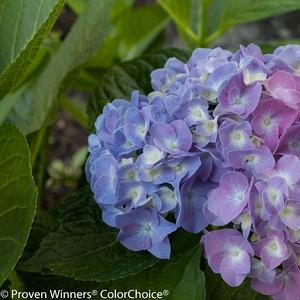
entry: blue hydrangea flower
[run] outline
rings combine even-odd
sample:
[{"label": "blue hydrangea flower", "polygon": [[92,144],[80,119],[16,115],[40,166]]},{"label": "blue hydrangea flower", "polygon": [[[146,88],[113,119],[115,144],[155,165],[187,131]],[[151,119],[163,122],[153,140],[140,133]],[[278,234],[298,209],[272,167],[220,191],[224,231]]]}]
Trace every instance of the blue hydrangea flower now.
[{"label": "blue hydrangea flower", "polygon": [[195,49],[186,63],[171,57],[162,68],[151,72],[152,91],[147,95],[140,95],[138,91],[133,91],[130,100],[116,99],[104,107],[103,112],[96,120],[95,131],[88,139],[90,154],[86,163],[86,175],[96,201],[102,209],[102,218],[108,225],[119,229],[118,240],[131,251],[147,251],[160,258],[169,258],[171,251],[170,242],[175,237],[172,233],[180,227],[192,233],[205,232],[202,241],[209,266],[231,286],[238,286],[249,276],[253,289],[277,299],[300,299],[300,116],[300,45],[289,45],[277,48],[273,53],[264,55],[258,46],[251,44],[233,53],[220,48],[210,49]]}]

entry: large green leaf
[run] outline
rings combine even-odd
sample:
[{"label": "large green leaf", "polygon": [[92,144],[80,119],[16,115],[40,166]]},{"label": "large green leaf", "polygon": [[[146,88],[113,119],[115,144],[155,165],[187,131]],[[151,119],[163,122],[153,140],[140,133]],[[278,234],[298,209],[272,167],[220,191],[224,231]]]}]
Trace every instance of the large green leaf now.
[{"label": "large green leaf", "polygon": [[[17,102],[14,115],[9,118],[26,134],[30,133],[39,129],[47,123],[49,115],[54,109],[61,91],[65,89],[69,81],[77,75],[80,68],[92,54],[94,54],[101,42],[106,29],[111,4],[111,0],[90,0],[87,4],[86,9],[78,19],[61,47],[56,53],[45,69],[33,85],[25,91]],[[26,106],[21,102],[26,102]]]},{"label": "large green leaf", "polygon": [[[205,271],[205,278],[199,267],[199,248],[193,247],[192,249],[168,261],[161,261],[152,267],[135,275],[124,278],[111,282],[102,283],[82,281],[75,281],[68,278],[53,276],[42,276],[39,274],[22,274],[22,278],[25,278],[26,285],[29,289],[36,290],[42,290],[57,289],[86,291],[107,289],[109,291],[116,289],[120,291],[127,291],[131,289],[137,289],[140,291],[161,291],[168,290],[169,295],[163,299],[172,300],[199,300],[203,299],[212,300],[266,300],[272,298],[260,294],[254,291],[250,285],[250,280],[246,280],[241,286],[234,288],[227,285],[223,280],[220,275],[212,272],[208,267]],[[178,294],[178,286],[183,293]]]},{"label": "large green leaf", "polygon": [[114,289],[126,291],[132,289],[136,289],[140,291],[146,291],[150,290],[163,292],[164,296],[163,299],[170,300],[205,300],[205,281],[204,274],[200,269],[200,256],[201,252],[198,245],[192,248],[185,247],[185,253],[166,261],[162,261],[150,268],[133,276],[130,276],[126,278],[112,282],[107,286],[104,287],[109,290],[114,290]]},{"label": "large green leaf", "polygon": [[161,5],[174,21],[180,30],[188,37],[194,41],[194,45],[200,45],[203,37],[203,19],[204,5],[206,0],[184,0],[186,1],[178,0],[157,0],[160,5]]},{"label": "large green leaf", "polygon": [[[105,289],[112,291],[115,289],[124,291],[134,289],[141,291],[161,291],[168,290],[168,300],[199,300],[204,299],[205,291],[204,275],[200,269],[200,259],[199,236],[187,233],[181,230],[171,235],[173,257],[169,260],[158,260],[146,253],[135,253],[127,250],[115,241],[116,232],[102,223],[99,209],[86,188],[75,194],[62,204],[60,209],[37,215],[23,258],[23,262],[19,263],[18,270],[29,271],[25,276],[30,289],[43,290],[64,287],[64,290],[77,290],[88,291],[94,289],[100,290]],[[81,279],[85,281],[76,281],[71,278]],[[58,277],[59,274],[68,278]],[[43,274],[34,275],[39,272]]]},{"label": "large green leaf", "polygon": [[208,43],[212,41],[223,33],[228,29],[233,26],[240,23],[257,20],[291,11],[293,10],[300,9],[300,0],[284,0],[286,1],[271,0],[210,0],[208,10],[206,38],[206,42]]},{"label": "large green leaf", "polygon": [[63,5],[64,0],[35,0],[31,1],[21,0],[0,0],[0,41],[1,45],[0,58],[0,99],[16,85],[22,77],[28,67],[35,56],[41,43],[52,27]]},{"label": "large green leaf", "polygon": [[135,58],[142,54],[153,42],[159,35],[165,27],[169,20],[168,16],[160,6],[156,5],[149,5],[130,8],[128,1],[123,0],[119,1],[113,0],[113,8],[111,16],[111,26],[109,35],[106,36],[101,46],[98,50],[95,56],[91,57],[87,63],[87,68],[107,68],[111,66],[113,62],[117,60],[124,61]]},{"label": "large green leaf", "polygon": [[198,245],[182,254],[169,260],[162,260],[153,266],[136,274],[127,276],[116,280],[104,282],[82,281],[72,280],[74,279],[58,276],[47,276],[39,274],[29,273],[23,273],[22,278],[25,282],[28,289],[37,290],[61,289],[75,291],[87,291],[96,290],[99,292],[104,289],[108,291],[127,291],[135,289],[141,292],[150,290],[164,293],[163,299],[170,300],[205,300],[205,281],[204,274],[200,269],[200,250]]},{"label": "large green leaf", "polygon": [[95,121],[96,117],[101,113],[102,108],[105,103],[114,99],[115,98],[121,98],[128,99],[134,90],[138,90],[143,94],[148,94],[151,90],[151,86],[150,73],[155,69],[163,67],[167,59],[171,57],[176,57],[185,61],[189,57],[189,52],[181,49],[165,49],[159,51],[153,52],[136,59],[129,62],[118,64],[115,65],[108,70],[101,79],[99,86],[96,91],[95,96],[89,103],[88,110],[91,124]]},{"label": "large green leaf", "polygon": [[[187,253],[178,261],[174,263],[167,265],[163,271],[165,278],[166,282],[160,283],[162,288],[167,286],[171,292],[169,298],[173,300],[204,300],[206,295],[205,288],[205,278],[204,274],[200,269],[200,262],[201,252],[199,246]],[[177,278],[173,274],[178,274]],[[168,279],[170,278],[174,279],[171,281]]]},{"label": "large green leaf", "polygon": [[156,5],[142,6],[136,9],[129,10],[124,13],[118,20],[117,29],[120,40],[119,46],[119,55],[123,60],[127,60],[132,59],[143,53],[143,52],[154,40],[166,25],[168,21],[168,16],[160,6]]},{"label": "large green leaf", "polygon": [[205,291],[205,278],[204,274],[200,269],[200,249],[198,249],[190,261],[186,266],[180,280],[178,282],[173,292],[173,299],[184,300],[184,299],[191,300],[198,300],[205,299],[206,292]]},{"label": "large green leaf", "polygon": [[213,41],[231,27],[241,23],[257,20],[295,10],[300,8],[300,1],[296,0],[287,0],[283,1],[273,0],[188,0],[184,1],[178,0],[157,0],[158,2],[166,11],[171,17],[182,32],[193,40],[195,46],[205,46]]},{"label": "large green leaf", "polygon": [[67,0],[66,2],[69,7],[77,14],[81,14],[85,8],[86,2],[85,0]]},{"label": "large green leaf", "polygon": [[57,222],[59,226],[52,232],[43,239],[37,251],[31,258],[20,264],[19,269],[24,271],[55,275],[62,275],[80,280],[103,281],[107,281],[124,277],[134,274],[152,266],[158,261],[148,253],[137,253],[128,250],[119,243],[116,239],[117,232],[104,224],[101,220],[101,212],[89,191],[85,189],[71,197],[58,212]]},{"label": "large green leaf", "polygon": [[[58,34],[52,32],[44,41],[34,59],[28,68],[22,79],[18,85],[19,87],[13,92],[8,93],[2,100],[0,103],[0,125],[6,120],[10,121],[15,124],[19,123],[20,125],[25,124],[25,121],[22,121],[24,117],[28,116],[28,111],[26,114],[26,108],[31,107],[26,104],[30,101],[31,94],[30,91],[35,78],[40,74],[43,69],[48,63],[51,58],[60,46],[60,42]],[[33,120],[33,116],[30,116],[31,121]]]},{"label": "large green leaf", "polygon": [[[27,85],[25,84],[20,88],[15,91],[15,92],[7,94],[4,98],[0,103],[0,125],[2,125],[6,119],[9,114],[10,114],[17,102],[22,96],[27,89]],[[23,103],[19,102],[21,106],[25,105]]]},{"label": "large green leaf", "polygon": [[[133,5],[134,1],[135,0],[112,0],[111,18],[113,18],[117,17],[125,10]],[[81,14],[84,10],[87,4],[87,1],[85,0],[67,0],[67,3],[70,8],[77,14]]]},{"label": "large green leaf", "polygon": [[0,129],[0,222],[0,286],[12,270],[20,257],[27,240],[35,212],[37,192],[31,173],[29,151],[27,143],[21,132],[11,125],[2,125]]}]

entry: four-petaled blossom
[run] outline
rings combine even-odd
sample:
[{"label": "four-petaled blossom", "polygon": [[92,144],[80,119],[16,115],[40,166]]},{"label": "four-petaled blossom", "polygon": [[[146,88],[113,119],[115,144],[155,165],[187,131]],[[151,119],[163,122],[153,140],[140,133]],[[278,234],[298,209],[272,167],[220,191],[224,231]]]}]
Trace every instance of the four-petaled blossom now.
[{"label": "four-petaled blossom", "polygon": [[167,221],[156,213],[158,212],[153,209],[138,209],[127,214],[117,216],[116,221],[116,225],[120,228],[120,232],[118,238],[123,245],[132,250],[136,251],[143,250],[147,250],[161,258],[168,258],[170,255],[170,244],[167,236],[171,233],[176,230],[176,225]]},{"label": "four-petaled blossom", "polygon": [[205,234],[203,239],[205,251],[209,264],[213,271],[221,274],[222,278],[231,286],[239,286],[250,272],[251,268],[251,259],[254,255],[253,249],[248,241],[244,239],[238,231],[231,229],[222,229],[214,231]]},{"label": "four-petaled blossom", "polygon": [[243,210],[247,204],[250,192],[251,183],[250,185],[246,176],[238,172],[233,171],[229,171],[222,176],[219,187],[211,191],[208,197],[207,206],[208,210],[217,217],[219,223],[220,221],[224,225],[228,223],[240,215]]}]

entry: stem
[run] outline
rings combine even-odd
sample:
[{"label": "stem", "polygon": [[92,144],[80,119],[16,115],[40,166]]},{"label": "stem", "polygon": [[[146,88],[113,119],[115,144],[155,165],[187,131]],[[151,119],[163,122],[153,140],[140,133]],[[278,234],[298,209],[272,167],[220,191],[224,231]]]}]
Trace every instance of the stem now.
[{"label": "stem", "polygon": [[200,42],[202,47],[206,47],[208,44],[206,42],[206,36],[207,24],[208,12],[208,8],[209,0],[203,0],[202,12],[201,31],[201,38]]},{"label": "stem", "polygon": [[33,146],[31,150],[31,164],[33,170],[34,168],[39,151],[45,135],[46,129],[47,128],[43,128],[39,130],[38,135],[36,141]]}]

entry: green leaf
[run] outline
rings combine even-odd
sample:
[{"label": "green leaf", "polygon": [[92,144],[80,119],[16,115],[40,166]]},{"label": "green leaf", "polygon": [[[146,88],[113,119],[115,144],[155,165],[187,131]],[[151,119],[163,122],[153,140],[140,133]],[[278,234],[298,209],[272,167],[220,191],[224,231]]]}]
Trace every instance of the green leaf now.
[{"label": "green leaf", "polygon": [[[135,0],[112,0],[111,18],[113,18],[117,17],[125,10],[133,5],[134,1]],[[87,4],[87,1],[85,0],[67,0],[67,3],[70,8],[77,14],[81,14],[84,10]]]},{"label": "green leaf", "polygon": [[158,0],[158,3],[161,5],[174,21],[181,31],[186,35],[193,40],[195,45],[199,45],[201,44],[203,29],[203,18],[204,4],[205,0],[187,0],[183,1],[179,0]]},{"label": "green leaf", "polygon": [[198,245],[195,252],[191,257],[190,261],[185,266],[181,276],[174,289],[172,293],[172,300],[198,300],[205,299],[205,278],[204,274],[200,269],[200,263],[201,251]]},{"label": "green leaf", "polygon": [[2,99],[20,80],[38,51],[40,44],[47,35],[52,27],[64,3],[64,0],[43,0],[37,1],[14,0],[2,0],[0,3],[0,40],[1,44],[0,61],[0,99]]},{"label": "green leaf", "polygon": [[101,220],[101,212],[88,190],[84,189],[67,200],[58,212],[57,222],[59,226],[52,232],[43,239],[36,253],[29,259],[19,264],[19,269],[23,271],[32,272],[38,272],[43,274],[67,276],[79,280],[100,281],[98,282],[113,280],[131,275],[137,273],[154,265],[158,261],[154,257],[147,253],[137,253],[128,250],[119,243],[116,239],[117,232],[104,224]]},{"label": "green leaf", "polygon": [[5,120],[15,125],[26,135],[32,132],[27,128],[29,128],[36,122],[39,118],[39,116],[32,113],[32,82],[24,85],[14,93],[11,93],[6,96],[3,101],[7,109],[5,112]]},{"label": "green leaf", "polygon": [[300,2],[297,0],[278,1],[276,0],[194,0],[157,0],[158,2],[173,19],[185,41],[189,42],[186,37],[190,38],[193,42],[193,46],[205,46],[212,42],[230,28],[238,24],[246,22],[253,21],[280,14],[295,10],[300,8]]},{"label": "green leaf", "polygon": [[11,112],[13,108],[21,97],[24,92],[26,91],[27,87],[27,85],[23,85],[23,86],[14,92],[12,93],[7,94],[4,98],[0,103],[0,125],[3,124],[7,117]]},{"label": "green leaf", "polygon": [[153,291],[168,291],[167,296],[162,299],[169,300],[205,300],[205,280],[203,272],[200,269],[200,256],[201,252],[198,245],[183,254],[172,259],[171,260],[161,261],[151,268],[134,276],[132,276],[111,283],[109,290],[128,290],[133,288],[142,291],[147,291],[150,289]]},{"label": "green leaf", "polygon": [[29,151],[27,143],[21,132],[11,125],[5,125],[0,126],[0,196],[0,267],[0,287],[13,269],[21,255],[29,234],[35,212],[37,195],[35,185],[31,173]]},{"label": "green leaf", "polygon": [[50,209],[48,210],[37,210],[27,243],[22,255],[20,262],[27,260],[34,255],[43,239],[44,238],[56,229],[57,225],[57,211],[54,209]]},{"label": "green leaf", "polygon": [[136,9],[129,10],[123,14],[118,20],[117,28],[120,41],[119,46],[119,55],[122,60],[129,60],[134,58],[141,54],[154,40],[166,25],[169,19],[167,15],[161,7],[156,5],[150,5],[146,6],[142,6]]},{"label": "green leaf", "polygon": [[132,61],[115,65],[108,70],[103,76],[95,94],[95,97],[90,100],[88,107],[88,112],[91,124],[95,122],[96,117],[101,113],[103,105],[107,102],[112,100],[115,98],[121,98],[128,99],[134,90],[138,90],[143,94],[147,94],[151,92],[151,86],[150,73],[155,69],[163,67],[167,59],[171,57],[176,57],[185,61],[186,61],[189,55],[189,52],[181,49],[165,49],[163,50],[157,51],[150,53]]},{"label": "green leaf", "polygon": [[74,120],[78,122],[83,128],[87,128],[88,124],[88,117],[86,111],[86,107],[85,103],[77,99],[72,99],[70,98],[66,95],[62,95],[60,98],[60,104],[63,108],[66,111],[72,116]]},{"label": "green leaf", "polygon": [[[30,95],[27,90],[30,90],[35,78],[39,75],[41,71],[49,61],[54,53],[56,52],[60,45],[60,42],[58,34],[53,32],[45,39],[40,48],[34,59],[28,68],[21,81],[19,82],[18,87],[14,91],[7,94],[0,103],[0,125],[10,116],[10,120],[14,123],[14,118],[23,118],[24,114],[24,110],[26,111],[27,104],[26,100],[28,95]],[[31,122],[32,120],[32,116],[30,116]]]},{"label": "green leaf", "polygon": [[[27,290],[31,290],[48,291],[52,289],[62,289],[66,291],[90,291],[96,289],[99,294],[101,290],[114,291],[127,291],[135,289],[141,292],[149,290],[159,292],[167,291],[168,295],[163,297],[163,299],[170,300],[205,300],[205,282],[204,275],[199,269],[200,255],[199,246],[191,249],[182,255],[170,260],[162,260],[151,268],[134,275],[108,282],[76,281],[70,278],[55,276],[47,276],[39,274],[29,273],[21,273],[20,276],[26,286]],[[178,294],[178,289],[182,289],[182,293]]]},{"label": "green leaf", "polygon": [[52,31],[43,42],[40,47],[35,57],[30,65],[27,69],[24,75],[17,86],[16,86],[15,90],[19,88],[21,86],[28,81],[30,81],[34,78],[38,76],[48,63],[55,53],[59,48],[61,44],[61,35],[57,32]]},{"label": "green leaf", "polygon": [[[115,29],[109,34],[107,35],[106,36],[101,45],[93,56],[90,57],[86,64],[86,68],[94,69],[97,68],[99,69],[104,68],[109,68],[117,59],[118,54],[119,36]],[[83,72],[86,72],[86,69],[84,69]]]},{"label": "green leaf", "polygon": [[[18,101],[15,108],[14,113],[10,118],[26,135],[39,129],[49,123],[49,119],[52,117],[56,107],[60,93],[64,90],[72,78],[77,75],[81,67],[91,55],[95,53],[102,40],[106,27],[111,4],[111,0],[90,0],[84,12],[78,19],[60,48],[33,85],[25,91]],[[26,107],[21,103],[26,101]]]},{"label": "green leaf", "polygon": [[[25,286],[27,291],[41,291],[49,293],[50,290],[60,290],[72,292],[90,292],[95,289],[99,292],[106,287],[106,283],[100,283],[92,281],[80,281],[65,277],[61,276],[46,276],[41,274],[35,273],[18,272],[19,275]],[[70,300],[77,300],[76,296],[68,298]],[[95,296],[94,299],[98,299]]]},{"label": "green leaf", "polygon": [[[168,16],[160,6],[156,5],[151,5],[129,8],[126,0],[118,1],[114,0],[111,21],[110,32],[105,38],[101,46],[93,57],[90,58],[86,65],[89,68],[107,68],[111,66],[115,60],[124,61],[129,60],[137,57],[150,47],[150,46],[164,29],[169,20]],[[118,6],[117,3],[123,4]]]},{"label": "green leaf", "polygon": [[121,17],[123,13],[132,7],[135,1],[133,0],[113,0],[112,8],[111,13],[111,18],[113,19]]},{"label": "green leaf", "polygon": [[49,163],[48,158],[49,137],[50,127],[48,128],[43,128],[38,131],[27,137],[30,146],[31,158],[31,162],[32,172],[35,179],[36,184],[38,193],[37,202],[37,210],[40,211],[44,204],[44,190],[46,186],[47,174],[47,168]]},{"label": "green leaf", "polygon": [[[95,253],[94,262],[95,266],[91,266],[86,258],[91,249],[87,246],[86,251],[82,250],[83,256],[76,258],[83,260],[79,264],[79,268],[86,262],[85,269],[93,272],[97,267],[97,272],[106,275],[108,270],[116,268],[124,274],[121,278],[111,281],[100,282],[86,281],[75,281],[70,278],[54,276],[51,271],[52,276],[33,273],[21,273],[25,280],[27,288],[35,290],[43,290],[56,289],[88,291],[92,289],[114,291],[112,290],[127,291],[133,289],[141,291],[161,291],[168,290],[169,296],[164,299],[175,300],[198,300],[205,299],[205,290],[204,275],[200,269],[200,258],[199,237],[182,231],[171,236],[172,242],[172,253],[176,253],[172,259],[158,261],[145,255],[131,252],[136,258],[144,257],[149,264],[148,258],[154,260],[155,264],[150,264],[146,267],[135,271],[135,275],[127,270],[125,275],[123,270],[135,268],[134,264],[140,261],[123,257],[121,265],[114,263],[119,254],[119,249],[112,240],[111,250],[107,256],[102,242],[97,247],[102,249],[104,258],[98,259],[99,255]],[[65,260],[64,251],[60,248],[67,246],[64,240],[68,240],[69,247],[74,248],[84,245],[90,245],[90,238],[97,240],[101,238],[105,240],[113,233],[109,227],[103,228],[100,222],[99,210],[92,199],[84,202],[83,195],[87,195],[87,191],[83,190],[75,197],[68,200],[58,212],[52,211],[48,214],[37,215],[26,250],[26,260],[23,264],[19,264],[19,269],[28,271],[28,262],[31,261],[31,269],[36,262],[37,255],[47,239],[49,246],[51,242],[49,235],[60,233],[58,240],[53,241],[56,245],[48,249],[48,257],[55,255]],[[78,231],[81,242],[75,242],[75,237],[71,238],[71,233],[65,235],[60,227],[65,227],[65,231]],[[184,251],[173,251],[177,246],[178,239],[186,244]],[[100,236],[93,237],[92,232],[96,231],[94,223],[99,223]],[[32,255],[36,248],[40,244],[38,252]],[[52,266],[47,265],[46,269],[41,270],[45,271]],[[194,242],[186,239],[188,235]],[[69,263],[73,264],[71,257]],[[77,250],[69,249],[69,252]],[[109,262],[111,266],[107,270]],[[64,273],[62,267],[60,273]],[[61,246],[57,247],[62,242]]]},{"label": "green leaf", "polygon": [[300,2],[297,0],[287,0],[283,1],[271,0],[222,0],[210,0],[208,10],[206,38],[206,43],[210,43],[232,26],[242,23],[261,19],[295,10],[300,8]]},{"label": "green leaf", "polygon": [[79,15],[80,14],[84,11],[86,4],[86,0],[66,0],[67,5],[77,14]]}]

